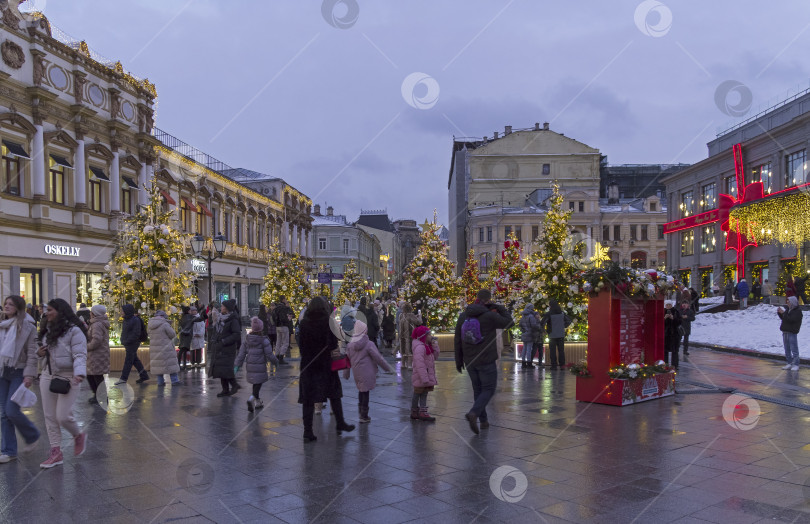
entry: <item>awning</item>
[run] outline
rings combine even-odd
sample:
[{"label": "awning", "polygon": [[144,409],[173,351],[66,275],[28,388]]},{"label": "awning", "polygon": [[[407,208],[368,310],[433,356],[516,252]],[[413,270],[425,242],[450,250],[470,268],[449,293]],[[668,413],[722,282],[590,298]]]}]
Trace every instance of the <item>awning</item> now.
[{"label": "awning", "polygon": [[89,169],[95,178],[105,181],[109,182],[109,180],[108,176],[104,173],[103,169],[94,166],[90,166]]},{"label": "awning", "polygon": [[129,187],[137,189],[138,187],[137,183],[131,178],[126,176],[121,177],[123,180]]},{"label": "awning", "polygon": [[209,217],[213,218],[213,213],[207,208],[203,202],[198,202],[198,205],[202,213]]},{"label": "awning", "polygon": [[19,144],[5,140],[3,140],[2,143],[8,150],[10,155],[24,158],[29,159],[31,158],[26,152],[23,147]]},{"label": "awning", "polygon": [[160,189],[159,191],[169,205],[176,205],[176,202],[167,191]]},{"label": "awning", "polygon": [[197,210],[197,206],[191,201],[188,198],[181,196],[181,200],[187,205],[189,209],[196,212]]},{"label": "awning", "polygon": [[70,168],[74,167],[63,157],[58,155],[52,154],[50,156],[53,161],[58,165],[69,168]]}]

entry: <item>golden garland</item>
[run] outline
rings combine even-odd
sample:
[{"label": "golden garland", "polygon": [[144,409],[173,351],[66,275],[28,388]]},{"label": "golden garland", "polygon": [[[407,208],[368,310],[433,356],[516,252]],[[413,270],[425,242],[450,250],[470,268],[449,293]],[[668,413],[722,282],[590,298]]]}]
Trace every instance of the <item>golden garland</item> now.
[{"label": "golden garland", "polygon": [[732,231],[737,223],[740,227],[740,231],[750,238],[755,239],[759,242],[770,243],[776,241],[784,244],[799,245],[810,240],[810,193],[803,191],[767,199],[732,209],[728,215]]}]

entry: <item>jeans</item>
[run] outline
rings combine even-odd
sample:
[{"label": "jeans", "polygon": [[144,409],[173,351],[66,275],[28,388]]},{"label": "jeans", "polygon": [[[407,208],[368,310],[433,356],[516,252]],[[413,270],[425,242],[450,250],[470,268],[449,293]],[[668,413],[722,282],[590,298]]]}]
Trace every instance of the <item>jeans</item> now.
[{"label": "jeans", "polygon": [[38,440],[40,433],[36,427],[22,412],[19,405],[9,400],[23,382],[23,369],[5,367],[3,375],[0,379],[0,408],[2,412],[0,416],[0,428],[2,435],[2,441],[0,449],[0,453],[12,457],[17,455],[17,441],[15,429],[19,430],[25,441],[29,444]]},{"label": "jeans", "polygon": [[125,359],[121,375],[121,380],[127,381],[128,377],[133,365],[138,372],[141,378],[147,378],[148,376],[147,372],[146,372],[142,363],[138,357],[137,352],[139,345],[137,346],[125,347]]},{"label": "jeans", "polygon": [[794,333],[783,332],[783,341],[787,364],[795,365],[798,366],[800,361],[799,358],[798,339],[798,335]]},{"label": "jeans", "polygon": [[522,362],[532,362],[533,350],[533,341],[523,341],[523,351],[521,356]]},{"label": "jeans", "polygon": [[416,410],[420,408],[420,407],[425,408],[427,405],[427,399],[428,391],[421,393],[412,393],[412,409]]},{"label": "jeans", "polygon": [[566,364],[564,349],[564,338],[549,338],[549,349],[551,368],[559,367],[564,367]]},{"label": "jeans", "polygon": [[747,307],[748,297],[741,297],[740,300],[740,309],[746,309]]},{"label": "jeans", "polygon": [[[175,384],[179,383],[178,373],[172,373],[170,374],[171,384]],[[157,385],[161,386],[165,384],[165,379],[163,374],[157,376]]]},{"label": "jeans", "polygon": [[482,422],[488,420],[488,416],[486,410],[487,405],[494,395],[497,382],[497,362],[492,363],[466,367],[472,383],[474,394],[474,404],[470,411],[478,417]]},{"label": "jeans", "polygon": [[288,327],[282,326],[277,326],[276,330],[277,334],[277,343],[275,346],[276,351],[275,352],[276,356],[284,356],[290,347],[290,332]]}]

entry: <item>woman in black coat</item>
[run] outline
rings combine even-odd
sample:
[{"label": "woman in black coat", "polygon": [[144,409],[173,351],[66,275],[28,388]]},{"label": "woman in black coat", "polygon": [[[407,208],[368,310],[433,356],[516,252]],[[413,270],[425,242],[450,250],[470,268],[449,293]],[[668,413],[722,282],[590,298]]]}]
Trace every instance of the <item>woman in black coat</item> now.
[{"label": "woman in black coat", "polygon": [[331,307],[328,301],[323,297],[315,297],[310,301],[300,325],[301,339],[300,351],[301,355],[300,365],[299,396],[298,402],[303,405],[304,442],[311,442],[317,440],[312,429],[315,403],[322,403],[328,399],[337,422],[336,427],[337,433],[354,430],[355,426],[346,423],[343,415],[342,400],[342,388],[338,372],[331,369],[332,351],[338,348],[338,340],[330,327]]},{"label": "woman in black coat", "polygon": [[396,328],[394,310],[393,305],[387,309],[382,322],[383,339],[385,340],[385,348],[391,348],[396,334]]},{"label": "woman in black coat", "polygon": [[212,378],[221,378],[222,391],[216,397],[222,397],[235,394],[240,387],[235,378],[234,365],[237,352],[241,344],[242,332],[236,300],[230,299],[222,303],[220,316],[210,333],[209,347],[212,356],[211,373]]}]

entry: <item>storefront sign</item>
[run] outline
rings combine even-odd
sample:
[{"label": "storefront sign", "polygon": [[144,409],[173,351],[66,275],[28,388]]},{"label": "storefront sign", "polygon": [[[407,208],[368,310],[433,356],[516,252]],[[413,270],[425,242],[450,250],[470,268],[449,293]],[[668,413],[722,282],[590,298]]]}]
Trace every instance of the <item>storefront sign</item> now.
[{"label": "storefront sign", "polygon": [[207,268],[206,261],[201,259],[193,258],[191,261],[192,271],[199,274],[207,274],[208,269]]},{"label": "storefront sign", "polygon": [[81,248],[72,246],[54,245],[48,244],[43,248],[47,254],[60,256],[64,256],[79,257]]},{"label": "storefront sign", "polygon": [[663,225],[663,230],[664,234],[668,234],[683,230],[700,226],[706,224],[716,222],[720,219],[720,213],[718,209],[717,209],[677,220]]}]

